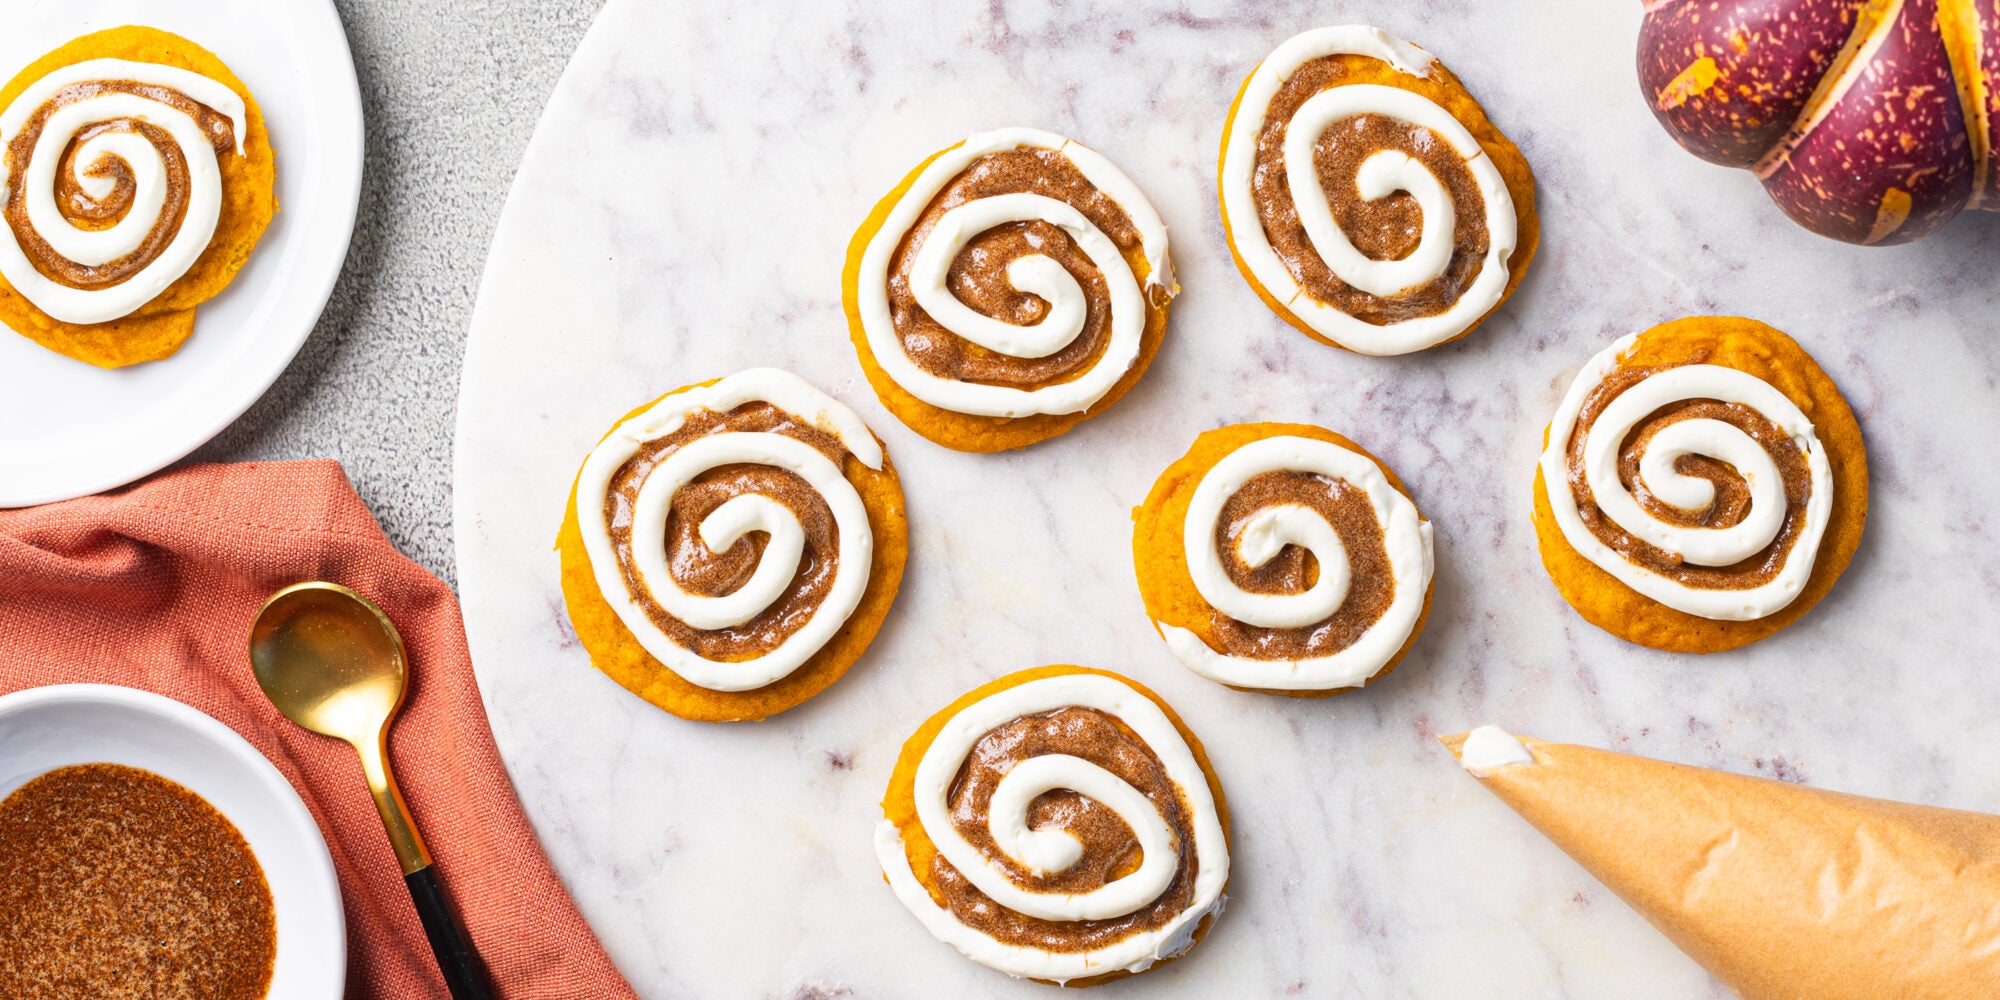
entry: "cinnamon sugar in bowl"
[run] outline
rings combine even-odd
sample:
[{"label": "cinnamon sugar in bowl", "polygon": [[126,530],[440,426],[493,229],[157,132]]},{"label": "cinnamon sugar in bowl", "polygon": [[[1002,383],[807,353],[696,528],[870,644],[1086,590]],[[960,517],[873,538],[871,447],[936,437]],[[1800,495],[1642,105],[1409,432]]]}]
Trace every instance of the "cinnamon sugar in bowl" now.
[{"label": "cinnamon sugar in bowl", "polygon": [[335,1000],[342,995],[346,962],[344,923],[335,872],[318,827],[284,776],[240,735],[194,708],[145,691],[106,685],[57,685],[0,696],[0,866],[9,871],[0,898],[16,928],[0,946],[0,995],[18,991],[52,1000],[91,997]]}]

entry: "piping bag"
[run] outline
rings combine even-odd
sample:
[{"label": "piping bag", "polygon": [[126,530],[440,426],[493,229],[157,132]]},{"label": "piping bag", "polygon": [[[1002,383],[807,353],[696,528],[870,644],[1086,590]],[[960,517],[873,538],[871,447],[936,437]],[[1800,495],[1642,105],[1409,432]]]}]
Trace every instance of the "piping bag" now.
[{"label": "piping bag", "polygon": [[2000,996],[2000,816],[1862,797],[1581,746],[1511,736],[1496,726],[1440,738],[1473,776],[1744,1000],[1987,1000]]}]

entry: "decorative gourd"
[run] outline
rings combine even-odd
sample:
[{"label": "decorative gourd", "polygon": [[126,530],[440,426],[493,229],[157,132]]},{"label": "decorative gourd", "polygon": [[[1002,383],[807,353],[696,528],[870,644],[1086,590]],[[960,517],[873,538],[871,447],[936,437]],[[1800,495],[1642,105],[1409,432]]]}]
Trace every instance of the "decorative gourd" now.
[{"label": "decorative gourd", "polygon": [[1657,118],[1684,148],[1709,161],[1753,170],[1778,206],[1797,223],[1824,236],[1859,244],[1899,244],[1930,234],[1965,207],[2000,210],[1994,148],[2000,137],[2000,0],[1647,0],[1637,59],[1641,84]]}]

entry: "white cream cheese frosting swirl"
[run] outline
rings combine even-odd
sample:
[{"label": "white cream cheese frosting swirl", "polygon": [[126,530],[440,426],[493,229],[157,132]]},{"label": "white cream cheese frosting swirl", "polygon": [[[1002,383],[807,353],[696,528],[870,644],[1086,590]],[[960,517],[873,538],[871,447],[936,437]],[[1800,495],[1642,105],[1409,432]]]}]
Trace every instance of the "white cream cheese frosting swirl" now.
[{"label": "white cream cheese frosting swirl", "polygon": [[[1326,690],[1363,685],[1399,654],[1420,623],[1434,570],[1432,528],[1371,458],[1332,442],[1292,434],[1257,439],[1232,451],[1203,475],[1190,501],[1182,531],[1186,563],[1196,590],[1219,614],[1257,629],[1304,629],[1329,620],[1349,602],[1359,582],[1376,596],[1386,589],[1389,597],[1377,616],[1343,647],[1330,653],[1297,658],[1263,658],[1218,651],[1189,629],[1156,621],[1170,649],[1194,672],[1228,685],[1269,690]],[[1342,532],[1322,511],[1301,503],[1283,502],[1259,508],[1235,526],[1225,525],[1224,507],[1253,480],[1275,473],[1317,476],[1322,488],[1359,490],[1379,532],[1388,578],[1356,581]],[[1253,571],[1269,563],[1290,545],[1305,549],[1318,567],[1317,581],[1297,593],[1252,592],[1235,582],[1225,566],[1223,546],[1233,547],[1232,558]]]},{"label": "white cream cheese frosting swirl", "polygon": [[[1553,417],[1540,465],[1553,516],[1569,544],[1593,563],[1645,597],[1685,613],[1716,620],[1749,621],[1772,615],[1797,599],[1809,579],[1832,512],[1834,492],[1831,464],[1810,420],[1797,404],[1764,380],[1736,368],[1690,363],[1657,371],[1618,391],[1580,432],[1579,424],[1593,397],[1639,338],[1635,333],[1620,339],[1583,366]],[[1699,587],[1640,563],[1602,540],[1587,525],[1574,487],[1579,475],[1602,519],[1634,540],[1668,555],[1677,565],[1728,568],[1760,556],[1781,539],[1793,506],[1803,506],[1794,538],[1770,578],[1748,587]],[[1677,522],[1643,506],[1632,490],[1635,485],[1659,504],[1685,512],[1704,512],[1717,498],[1715,481],[1682,471],[1682,459],[1700,457],[1725,464],[1748,490],[1748,510],[1732,524],[1714,528]],[[1644,439],[1634,482],[1628,483],[1619,468],[1634,434],[1665,408],[1691,401],[1712,401],[1774,425],[1780,440],[1764,442],[1737,424],[1720,419],[1692,417],[1663,424]],[[1788,495],[1788,482],[1769,448],[1795,448],[1806,470],[1804,499]],[[1581,469],[1572,456],[1581,450]]]},{"label": "white cream cheese frosting swirl", "polygon": [[[1464,333],[1503,299],[1510,279],[1509,262],[1518,240],[1516,209],[1504,177],[1475,137],[1452,113],[1423,95],[1391,86],[1365,83],[1329,86],[1310,97],[1283,122],[1268,121],[1273,101],[1288,80],[1306,64],[1329,56],[1356,55],[1378,60],[1411,77],[1429,78],[1436,60],[1424,50],[1371,26],[1349,25],[1311,29],[1284,42],[1259,65],[1247,81],[1228,131],[1221,162],[1221,194],[1233,244],[1242,262],[1268,294],[1317,333],[1350,350],[1371,355],[1402,354],[1433,346]],[[1487,246],[1476,277],[1443,311],[1385,323],[1369,322],[1313,295],[1276,250],[1261,221],[1256,192],[1260,138],[1270,123],[1285,127],[1282,160],[1285,187],[1314,252],[1335,279],[1368,296],[1388,297],[1438,281],[1453,261],[1458,214],[1473,207],[1456,205],[1446,186],[1427,164],[1403,151],[1381,148],[1360,161],[1355,179],[1360,198],[1373,203],[1406,191],[1422,208],[1421,238],[1413,251],[1398,260],[1379,260],[1361,253],[1340,225],[1322,182],[1315,152],[1333,127],[1358,116],[1373,116],[1424,129],[1450,146],[1471,175],[1481,201]]]},{"label": "white cream cheese frosting swirl", "polygon": [[[0,275],[40,310],[59,321],[77,324],[104,323],[129,315],[157,297],[193,266],[215,233],[224,198],[219,162],[233,140],[233,155],[243,155],[247,116],[244,98],[224,84],[186,69],[107,57],[56,69],[31,85],[0,113],[0,145],[9,149],[0,176],[9,210],[5,237],[0,239]],[[73,183],[80,198],[101,207],[123,198],[123,216],[106,228],[81,227],[65,215],[57,200],[59,184]],[[212,134],[193,105],[228,120],[228,135]],[[25,129],[39,129],[24,159],[16,154]],[[48,272],[93,275],[92,281],[59,280]],[[71,177],[58,176],[67,161]]]},{"label": "white cream cheese frosting swirl", "polygon": [[[1203,920],[1221,911],[1231,861],[1221,815],[1201,763],[1171,719],[1153,700],[1118,678],[1090,672],[1045,676],[1000,690],[960,710],[944,724],[915,767],[915,817],[945,863],[971,883],[987,904],[1029,919],[1083,928],[1086,922],[1117,919],[1156,906],[1173,890],[1179,908],[1153,917],[1127,934],[1071,951],[1005,941],[936,901],[912,868],[901,832],[892,820],[879,825],[875,839],[878,859],[896,895],[933,935],[979,963],[1011,975],[1061,982],[1121,971],[1139,972],[1189,949]],[[1054,745],[1051,751],[1013,761],[996,782],[977,822],[983,845],[974,843],[957,824],[978,806],[954,801],[963,770],[979,767],[976,749],[999,728],[1078,708],[1113,718],[1150,754],[1179,806],[1168,812],[1158,800],[1091,759],[1089,747]],[[1081,891],[1051,891],[1024,884],[1023,871],[1036,878],[1062,874],[1083,858],[1087,846],[1066,828],[1030,825],[1031,805],[1051,791],[1071,791],[1114,813],[1144,854],[1135,869]],[[1055,724],[1049,729],[1067,736],[1074,728]]]},{"label": "white cream cheese frosting swirl", "polygon": [[[924,403],[961,414],[1000,418],[1083,412],[1108,394],[1138,360],[1148,319],[1148,303],[1174,292],[1166,229],[1137,186],[1105,157],[1071,140],[1035,129],[1011,128],[975,134],[932,160],[909,185],[863,250],[858,269],[856,302],[869,351],[892,382]],[[1045,253],[1030,253],[1009,263],[1005,277],[1015,290],[1046,302],[1046,310],[1036,322],[1020,326],[982,313],[963,303],[950,285],[954,265],[979,235],[1009,223],[1040,222],[1054,227],[1071,240],[1101,278],[1108,296],[1109,337],[1092,364],[1075,376],[1031,388],[941,376],[914,361],[894,318],[889,286],[898,249],[943,189],[986,156],[1031,148],[1055,151],[1128,217],[1138,234],[1148,272],[1142,283],[1112,238],[1080,210],[1065,200],[1029,190],[970,199],[945,211],[923,238],[907,277],[916,305],[950,336],[957,337],[1004,358],[1045,359],[1075,342],[1084,331],[1089,297],[1078,277]]]},{"label": "white cream cheese frosting swirl", "polygon": [[[791,674],[827,644],[859,606],[869,581],[874,539],[866,505],[838,462],[808,442],[782,433],[723,430],[682,443],[646,472],[629,507],[630,572],[621,563],[609,513],[615,477],[645,449],[682,430],[692,416],[703,412],[724,415],[750,404],[767,404],[800,424],[829,435],[864,466],[880,470],[886,459],[879,443],[855,412],[787,371],[763,368],[743,371],[708,385],[673,394],[617,426],[591,453],[580,472],[576,492],[580,529],[597,587],[627,629],[654,658],[690,683],[722,693],[755,690]],[[726,552],[753,534],[764,534],[766,542],[749,577],[728,594],[702,595],[685,590],[669,562],[668,521],[681,494],[706,473],[727,467],[780,470],[801,481],[831,514],[835,543],[833,579],[803,625],[754,658],[709,659],[661,626],[647,610],[647,602],[696,632],[743,626],[772,608],[794,585],[806,557],[806,535],[799,514],[778,499],[755,492],[742,492],[707,511],[696,530],[709,558]]]}]

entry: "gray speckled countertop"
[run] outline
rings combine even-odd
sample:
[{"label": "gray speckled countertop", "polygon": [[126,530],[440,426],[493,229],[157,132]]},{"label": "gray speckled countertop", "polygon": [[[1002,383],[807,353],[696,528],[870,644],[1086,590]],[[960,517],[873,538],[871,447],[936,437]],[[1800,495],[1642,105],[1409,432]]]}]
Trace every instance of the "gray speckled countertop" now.
[{"label": "gray speckled countertop", "polygon": [[455,584],[451,531],[451,446],[463,340],[496,219],[544,101],[603,0],[336,0],[356,63],[367,119],[366,169],[355,232],[345,269],[313,334],[283,376],[250,411],[191,458],[198,461],[328,457],[339,459],[395,543],[419,562]]}]

